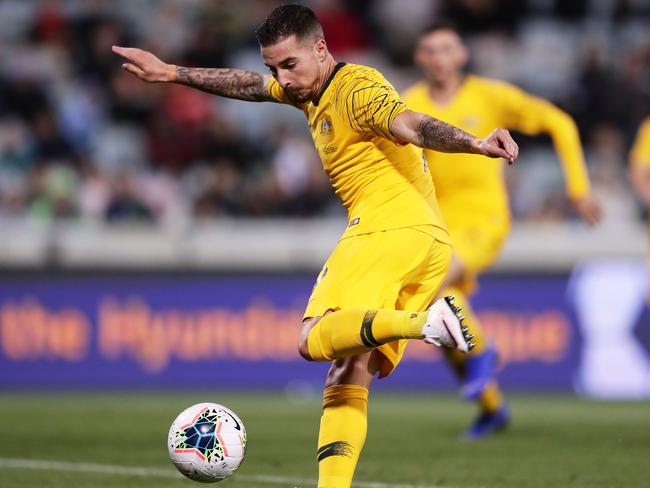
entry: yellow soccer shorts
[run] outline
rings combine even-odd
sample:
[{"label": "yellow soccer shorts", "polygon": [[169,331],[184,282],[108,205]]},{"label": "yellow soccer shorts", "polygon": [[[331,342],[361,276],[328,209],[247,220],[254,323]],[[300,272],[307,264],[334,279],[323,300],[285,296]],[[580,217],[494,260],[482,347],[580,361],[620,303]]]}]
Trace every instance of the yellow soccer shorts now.
[{"label": "yellow soccer shorts", "polygon": [[475,289],[477,275],[493,264],[498,258],[509,231],[509,224],[507,220],[498,221],[478,215],[471,218],[448,218],[447,222],[453,248],[454,254],[459,257],[463,264],[466,272],[466,278],[460,289],[469,294]]},{"label": "yellow soccer shorts", "polygon": [[[351,307],[392,309],[397,310],[424,311],[436,294],[449,267],[451,258],[451,246],[433,237],[439,230],[430,226],[417,226],[353,236],[341,239],[325,264],[318,278],[304,314],[304,318],[324,315],[328,311],[334,311]],[[389,375],[400,361],[408,341],[400,340],[384,344],[377,349],[384,357],[380,367],[380,378]]]}]

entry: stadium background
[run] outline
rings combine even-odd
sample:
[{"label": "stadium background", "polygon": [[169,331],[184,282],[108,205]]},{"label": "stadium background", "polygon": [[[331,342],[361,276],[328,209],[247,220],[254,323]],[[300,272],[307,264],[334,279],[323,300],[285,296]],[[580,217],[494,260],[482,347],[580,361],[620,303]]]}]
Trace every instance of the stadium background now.
[{"label": "stadium background", "polygon": [[[318,413],[318,398],[324,368],[298,360],[295,348],[296,325],[318,271],[345,225],[345,216],[322,171],[300,112],[285,107],[229,101],[177,86],[146,85],[122,70],[111,44],[148,48],[167,61],[190,66],[222,66],[265,70],[251,31],[278,2],[185,0],[155,1],[5,1],[0,2],[0,394],[2,431],[7,439],[20,439],[25,432],[13,426],[13,418],[40,401],[50,404],[52,436],[61,432],[78,402],[136,418],[139,406],[171,398],[162,426],[193,398],[231,401],[256,421],[255,400],[230,391],[263,391],[270,409]],[[645,212],[626,181],[627,155],[639,122],[650,113],[650,1],[640,0],[488,0],[328,1],[309,1],[323,22],[329,46],[338,59],[376,66],[401,91],[418,78],[409,55],[417,31],[436,17],[451,18],[461,27],[472,52],[471,71],[513,82],[558,104],[574,116],[580,129],[595,193],[607,215],[598,229],[587,229],[571,211],[564,193],[561,169],[548,138],[516,137],[521,146],[520,163],[506,172],[515,226],[498,265],[480,281],[476,309],[497,342],[504,364],[500,375],[506,390],[536,395],[513,400],[523,424],[536,418],[537,407],[553,414],[561,403],[576,404],[571,392],[598,399],[647,399],[650,395],[650,318],[646,306],[647,290]],[[448,397],[427,397],[452,390],[455,383],[438,355],[415,344],[395,376],[381,383],[380,389],[398,391],[428,413],[463,412],[449,421],[458,428],[472,416]],[[49,481],[17,478],[6,450],[0,462],[2,486],[46,486]],[[647,404],[615,404],[599,418],[649,419],[632,409]],[[33,449],[27,457],[78,460],[74,448],[59,457]],[[458,481],[450,474],[451,486],[495,486],[488,482]],[[287,469],[267,467],[265,473],[287,474]],[[313,476],[309,457],[301,471]],[[121,463],[97,454],[90,460]],[[625,436],[625,426],[614,424],[611,429]],[[433,482],[416,476],[408,482]],[[645,439],[639,452],[649,453]]]}]

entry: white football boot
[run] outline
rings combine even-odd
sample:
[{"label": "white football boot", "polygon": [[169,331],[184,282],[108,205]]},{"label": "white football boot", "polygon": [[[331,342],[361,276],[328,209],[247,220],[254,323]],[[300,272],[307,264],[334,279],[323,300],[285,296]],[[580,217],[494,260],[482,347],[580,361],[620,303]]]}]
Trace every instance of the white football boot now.
[{"label": "white football boot", "polygon": [[468,328],[463,325],[464,318],[461,314],[461,308],[454,306],[454,296],[445,296],[437,301],[428,308],[428,315],[427,320],[422,329],[423,341],[427,343],[442,347],[457,349],[466,353],[474,347],[473,336],[468,332]]}]

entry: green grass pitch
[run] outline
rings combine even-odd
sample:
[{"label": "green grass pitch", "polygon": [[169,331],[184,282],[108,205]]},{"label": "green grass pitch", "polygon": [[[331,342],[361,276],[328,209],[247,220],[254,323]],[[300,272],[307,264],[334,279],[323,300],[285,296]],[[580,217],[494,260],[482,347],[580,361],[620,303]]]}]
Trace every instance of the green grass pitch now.
[{"label": "green grass pitch", "polygon": [[[166,435],[172,420],[183,408],[201,401],[213,401],[227,405],[243,418],[248,434],[248,457],[233,478],[218,485],[224,488],[305,487],[314,486],[316,438],[320,408],[317,398],[289,402],[281,393],[149,393],[82,394],[0,393],[0,486],[4,488],[67,488],[194,487],[203,486],[175,476],[175,469],[167,458]],[[481,443],[463,443],[457,437],[474,413],[473,407],[446,395],[402,395],[377,392],[370,399],[369,430],[366,446],[357,469],[356,484],[359,488],[418,487],[435,488],[620,487],[650,487],[650,405],[646,402],[617,403],[585,401],[568,396],[514,396],[510,399],[515,419],[509,431]],[[155,468],[150,473],[131,470],[139,468]]]}]

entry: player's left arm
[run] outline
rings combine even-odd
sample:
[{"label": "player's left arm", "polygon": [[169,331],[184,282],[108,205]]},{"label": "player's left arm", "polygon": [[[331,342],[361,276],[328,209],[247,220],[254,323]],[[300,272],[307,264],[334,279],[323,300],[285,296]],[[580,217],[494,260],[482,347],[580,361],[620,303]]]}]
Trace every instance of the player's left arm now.
[{"label": "player's left arm", "polygon": [[409,110],[405,110],[394,118],[390,127],[390,132],[400,141],[413,144],[423,148],[444,152],[481,154],[493,158],[506,158],[511,164],[516,160],[519,148],[506,129],[497,128],[485,138],[478,138],[448,123],[425,114]]},{"label": "player's left arm", "polygon": [[545,133],[550,136],[563,168],[566,184],[566,192],[573,206],[582,219],[590,225],[595,225],[601,221],[603,212],[600,204],[592,193],[579,134],[576,124],[571,116],[553,104],[543,99],[528,94],[513,86],[505,85],[502,90],[501,100],[506,107],[505,116],[509,120],[507,126],[531,135]]},{"label": "player's left arm", "polygon": [[602,220],[603,212],[600,204],[591,191],[589,179],[578,129],[572,117],[551,103],[545,103],[540,115],[544,118],[547,131],[551,138],[564,170],[566,180],[567,194],[577,212],[584,221],[590,225],[596,225]]}]

